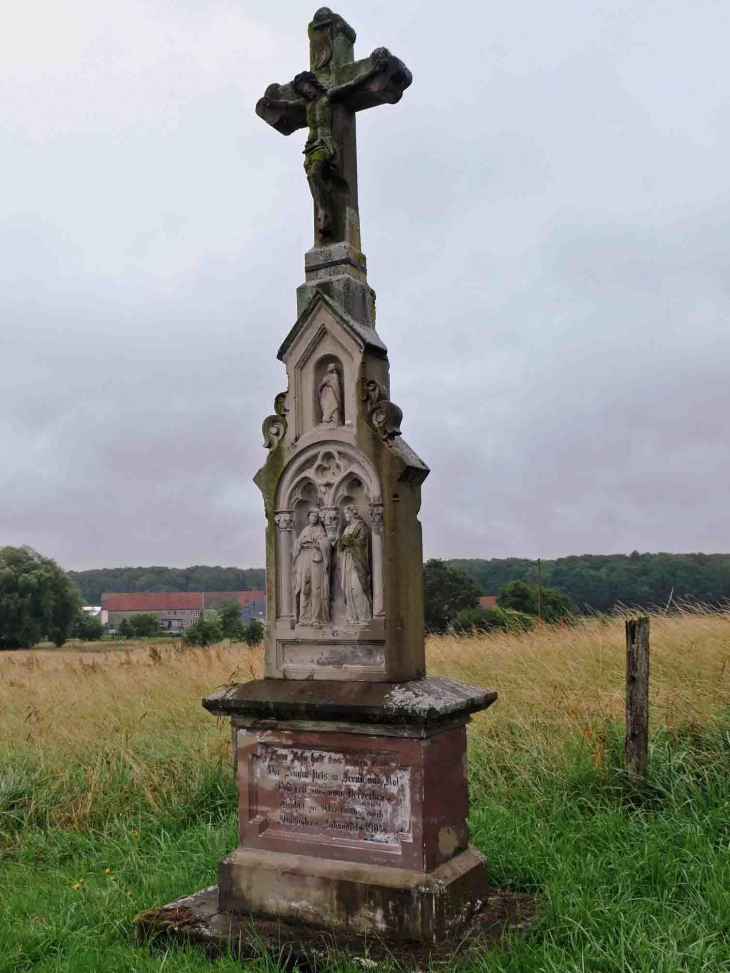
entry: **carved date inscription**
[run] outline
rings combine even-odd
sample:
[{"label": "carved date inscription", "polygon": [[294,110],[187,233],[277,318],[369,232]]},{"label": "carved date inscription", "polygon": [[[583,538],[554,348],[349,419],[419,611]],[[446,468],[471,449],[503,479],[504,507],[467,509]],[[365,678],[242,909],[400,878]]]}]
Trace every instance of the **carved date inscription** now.
[{"label": "carved date inscription", "polygon": [[398,847],[401,840],[410,838],[410,768],[401,766],[395,753],[368,751],[334,751],[271,746],[259,744],[252,771],[256,795],[257,812],[268,820],[267,832],[272,836],[344,843],[376,843]]}]

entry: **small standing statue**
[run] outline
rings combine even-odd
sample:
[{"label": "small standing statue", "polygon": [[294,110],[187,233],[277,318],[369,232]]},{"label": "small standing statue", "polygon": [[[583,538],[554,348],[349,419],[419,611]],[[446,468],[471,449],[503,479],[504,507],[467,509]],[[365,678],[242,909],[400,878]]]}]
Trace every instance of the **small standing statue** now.
[{"label": "small standing statue", "polygon": [[295,570],[294,598],[298,625],[303,626],[320,627],[329,620],[331,555],[331,544],[328,538],[318,510],[313,508],[308,511],[308,525],[301,532],[297,540],[292,554]]},{"label": "small standing statue", "polygon": [[342,402],[340,378],[335,365],[331,363],[327,367],[326,372],[318,387],[318,391],[323,423],[338,425],[342,425]]},{"label": "small standing statue", "polygon": [[344,516],[347,525],[338,544],[341,557],[341,583],[347,610],[347,623],[353,625],[365,625],[372,619],[371,583],[369,564],[369,530],[355,505],[351,504],[344,508]]}]

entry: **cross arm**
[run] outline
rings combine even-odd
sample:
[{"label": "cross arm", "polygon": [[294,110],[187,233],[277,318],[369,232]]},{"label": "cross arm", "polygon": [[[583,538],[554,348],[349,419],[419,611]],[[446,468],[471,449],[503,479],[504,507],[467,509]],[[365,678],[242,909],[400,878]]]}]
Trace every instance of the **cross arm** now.
[{"label": "cross arm", "polygon": [[351,110],[358,111],[382,104],[394,104],[400,101],[406,88],[412,83],[412,74],[405,64],[396,57],[386,48],[376,48],[368,58],[338,66],[335,85],[328,92],[331,100],[346,100]]},{"label": "cross arm", "polygon": [[280,85],[275,83],[268,86],[263,97],[256,104],[256,114],[283,135],[290,135],[295,131],[307,126],[306,109],[306,101],[297,94],[290,84]]}]

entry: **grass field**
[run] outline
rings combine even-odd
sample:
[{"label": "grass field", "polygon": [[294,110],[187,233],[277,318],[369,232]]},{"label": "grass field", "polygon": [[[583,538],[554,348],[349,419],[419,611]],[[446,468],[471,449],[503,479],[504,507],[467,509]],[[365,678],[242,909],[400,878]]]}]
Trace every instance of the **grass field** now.
[{"label": "grass field", "polygon": [[[730,616],[697,611],[652,620],[652,733],[650,777],[641,802],[628,798],[621,773],[624,644],[622,620],[594,621],[573,629],[545,629],[519,636],[428,640],[428,671],[490,686],[501,693],[497,704],[474,720],[470,732],[473,841],[489,856],[493,884],[539,895],[539,919],[530,937],[469,959],[472,970],[615,972],[730,971]],[[262,650],[236,646],[181,650],[160,643],[100,651],[44,650],[0,654],[0,971],[192,971],[212,968],[203,955],[185,950],[152,952],[135,944],[131,923],[134,914],[215,882],[216,861],[237,844],[228,726],[203,711],[199,698],[213,690],[260,675]],[[216,973],[241,969],[236,960],[224,958],[212,965]],[[248,967],[272,969],[264,957]]]}]

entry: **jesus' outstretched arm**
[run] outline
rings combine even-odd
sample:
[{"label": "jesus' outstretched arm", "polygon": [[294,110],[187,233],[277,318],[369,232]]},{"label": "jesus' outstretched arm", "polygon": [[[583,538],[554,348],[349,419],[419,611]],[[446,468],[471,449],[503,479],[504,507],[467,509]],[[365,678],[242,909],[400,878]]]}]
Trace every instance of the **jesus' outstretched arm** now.
[{"label": "jesus' outstretched arm", "polygon": [[371,56],[373,65],[369,70],[350,81],[334,87],[327,89],[327,96],[332,101],[337,101],[341,100],[366,83],[377,74],[382,72],[387,67],[388,59],[391,53],[385,48],[377,48]]}]

